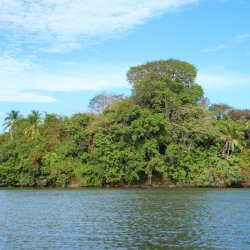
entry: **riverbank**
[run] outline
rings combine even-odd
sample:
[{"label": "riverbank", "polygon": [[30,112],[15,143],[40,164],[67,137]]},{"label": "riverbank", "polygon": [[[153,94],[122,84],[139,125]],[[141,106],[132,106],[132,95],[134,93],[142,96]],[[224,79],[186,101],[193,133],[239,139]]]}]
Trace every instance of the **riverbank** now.
[{"label": "riverbank", "polygon": [[152,185],[144,184],[125,185],[119,184],[121,185],[113,184],[108,184],[104,186],[83,186],[79,183],[74,182],[67,185],[63,187],[55,186],[21,186],[17,185],[13,186],[4,185],[0,185],[0,188],[51,188],[66,188],[70,189],[89,188],[104,188],[102,189],[109,188],[143,188],[147,189],[162,188],[170,189],[181,188],[212,188],[210,189],[216,188],[220,189],[227,188],[250,188],[250,183],[239,183],[230,185],[214,186],[208,186],[194,185],[174,184],[150,184]]}]

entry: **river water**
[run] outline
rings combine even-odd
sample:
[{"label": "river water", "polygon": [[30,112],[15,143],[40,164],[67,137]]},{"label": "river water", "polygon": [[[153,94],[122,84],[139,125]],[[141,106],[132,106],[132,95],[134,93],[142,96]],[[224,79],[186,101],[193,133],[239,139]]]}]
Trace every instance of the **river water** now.
[{"label": "river water", "polygon": [[0,189],[0,249],[81,249],[250,249],[250,189],[76,189],[72,190],[64,189]]}]

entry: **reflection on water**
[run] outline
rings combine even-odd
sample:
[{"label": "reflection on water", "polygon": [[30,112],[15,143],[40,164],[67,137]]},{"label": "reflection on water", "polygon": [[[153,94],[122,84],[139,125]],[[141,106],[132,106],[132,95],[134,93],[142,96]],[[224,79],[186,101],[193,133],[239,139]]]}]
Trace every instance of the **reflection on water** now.
[{"label": "reflection on water", "polygon": [[89,189],[67,190],[44,189],[38,190],[23,190],[12,189],[8,190],[0,190],[0,249],[172,249],[250,249],[250,189]]}]

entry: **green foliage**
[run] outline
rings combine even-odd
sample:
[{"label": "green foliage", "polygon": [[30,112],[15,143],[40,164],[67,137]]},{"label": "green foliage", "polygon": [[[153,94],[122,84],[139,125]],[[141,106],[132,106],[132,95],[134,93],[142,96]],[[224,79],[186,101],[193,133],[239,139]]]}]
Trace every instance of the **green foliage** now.
[{"label": "green foliage", "polygon": [[224,119],[230,111],[231,109],[232,111],[232,107],[231,107],[226,104],[214,104],[209,107],[209,111],[210,111],[215,115],[217,119]]},{"label": "green foliage", "polygon": [[19,122],[22,117],[23,116],[21,116],[19,111],[12,110],[10,113],[7,113],[6,118],[5,116],[3,127],[4,125],[4,130],[9,129],[10,135],[12,141],[14,140],[13,133],[16,129],[18,126]]},{"label": "green foliage", "polygon": [[25,119],[26,125],[25,134],[28,139],[31,140],[37,139],[40,135],[40,126],[42,122],[41,113],[39,111],[33,110],[32,109],[30,116],[29,114],[26,120]]},{"label": "green foliage", "polygon": [[0,186],[54,186],[65,187],[76,183],[82,186],[95,186],[141,184],[170,184],[223,187],[237,184],[250,185],[250,135],[249,110],[236,110],[225,104],[213,104],[207,110],[207,100],[203,95],[203,90],[196,82],[197,69],[187,62],[172,59],[170,60],[152,62],[130,68],[127,74],[128,81],[132,84],[132,96],[127,98],[116,95],[110,95],[103,93],[93,98],[90,102],[90,107],[94,113],[78,113],[70,117],[64,117],[53,114],[42,116],[40,112],[34,110],[26,117],[22,117],[19,111],[11,111],[5,118],[4,128],[8,131],[0,136]]},{"label": "green foliage", "polygon": [[230,110],[227,115],[227,118],[237,121],[241,120],[250,121],[250,110],[245,110],[247,109],[243,110],[235,109],[234,110]]},{"label": "green foliage", "polygon": [[171,118],[172,113],[182,105],[190,103],[195,104],[203,95],[203,91],[200,85],[195,83],[197,72],[194,66],[185,62],[171,59],[172,60],[151,62],[140,66],[132,67],[127,74],[128,81],[133,85],[133,96],[136,102],[142,106],[145,106],[155,111],[164,113],[167,118]]}]

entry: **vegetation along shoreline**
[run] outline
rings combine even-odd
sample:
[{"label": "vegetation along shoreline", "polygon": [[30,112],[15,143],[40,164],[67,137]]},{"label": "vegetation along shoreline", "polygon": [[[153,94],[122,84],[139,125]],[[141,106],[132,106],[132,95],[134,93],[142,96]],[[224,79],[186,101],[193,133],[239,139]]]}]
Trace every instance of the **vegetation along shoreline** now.
[{"label": "vegetation along shoreline", "polygon": [[164,187],[168,188],[181,187],[250,187],[250,109],[243,110],[235,109],[226,104],[210,104],[201,86],[196,82],[197,70],[192,64],[180,60],[171,59],[159,61],[149,62],[142,65],[131,67],[127,73],[127,78],[132,87],[132,94],[128,97],[106,93],[99,94],[89,102],[90,113],[78,113],[69,117],[46,113],[34,110],[27,117],[23,117],[19,111],[13,110],[6,114],[4,126],[5,132],[0,135],[0,187],[67,187],[71,188],[86,187],[136,187],[149,188]]}]

